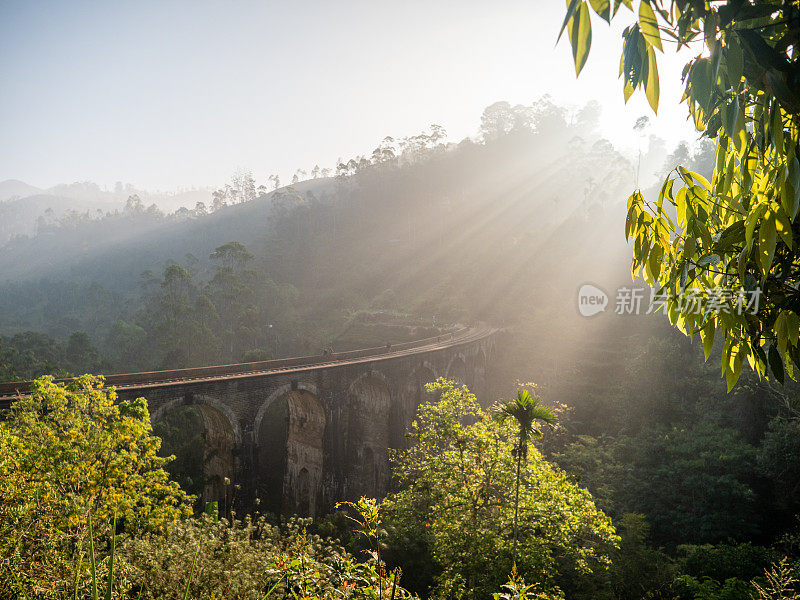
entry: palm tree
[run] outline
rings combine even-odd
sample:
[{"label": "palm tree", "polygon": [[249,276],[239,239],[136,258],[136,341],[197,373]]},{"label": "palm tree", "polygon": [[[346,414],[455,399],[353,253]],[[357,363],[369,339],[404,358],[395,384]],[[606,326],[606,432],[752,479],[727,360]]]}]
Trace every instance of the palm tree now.
[{"label": "palm tree", "polygon": [[516,565],[516,558],[518,535],[518,523],[519,493],[522,461],[527,458],[529,444],[530,440],[541,438],[543,435],[539,422],[546,423],[552,430],[557,420],[554,412],[541,404],[541,398],[532,394],[527,389],[519,389],[515,400],[504,402],[500,407],[501,416],[510,417],[516,421],[518,428],[518,442],[513,449],[512,454],[516,460],[515,502],[513,530],[513,561]]}]

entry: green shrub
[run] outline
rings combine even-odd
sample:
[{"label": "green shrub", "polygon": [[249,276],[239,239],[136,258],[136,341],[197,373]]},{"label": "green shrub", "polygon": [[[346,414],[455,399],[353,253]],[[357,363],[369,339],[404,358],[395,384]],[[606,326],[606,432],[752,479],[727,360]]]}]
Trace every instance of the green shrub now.
[{"label": "green shrub", "polygon": [[722,582],[707,577],[697,578],[686,574],[678,578],[674,585],[674,591],[677,598],[681,600],[750,600],[754,588],[748,581],[736,578],[730,578]]},{"label": "green shrub", "polygon": [[682,548],[687,553],[683,563],[683,572],[693,577],[700,578],[708,577],[719,582],[734,578],[747,581],[763,575],[765,570],[779,558],[772,549],[759,546],[755,546],[750,543],[728,545],[724,544],[715,546],[707,545]]},{"label": "green shrub", "polygon": [[[151,534],[127,538],[118,549],[120,560],[124,561],[127,593],[143,600],[181,599],[196,553],[196,563],[189,591],[189,598],[214,598],[260,600],[274,586],[274,597],[280,598],[294,593],[301,597],[386,597],[395,583],[393,577],[381,573],[376,560],[359,561],[334,542],[306,532],[311,519],[290,519],[284,527],[271,526],[262,519],[228,522],[224,520],[216,521],[205,515],[201,518],[189,520],[173,528],[166,534]],[[402,599],[411,597],[401,586],[395,586],[395,598]]]}]

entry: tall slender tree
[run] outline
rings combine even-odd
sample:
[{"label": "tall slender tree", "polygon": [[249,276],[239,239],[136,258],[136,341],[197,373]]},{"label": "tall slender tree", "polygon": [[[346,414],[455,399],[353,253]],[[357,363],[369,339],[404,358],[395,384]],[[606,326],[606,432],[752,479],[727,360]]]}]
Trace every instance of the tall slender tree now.
[{"label": "tall slender tree", "polygon": [[539,421],[553,429],[557,420],[554,412],[541,404],[541,398],[532,394],[526,389],[519,389],[515,400],[504,402],[500,407],[500,412],[503,417],[512,418],[516,421],[518,428],[518,440],[512,452],[516,462],[513,534],[513,560],[516,565],[516,559],[518,535],[519,493],[522,461],[527,459],[529,444],[533,439],[541,438],[543,434]]}]

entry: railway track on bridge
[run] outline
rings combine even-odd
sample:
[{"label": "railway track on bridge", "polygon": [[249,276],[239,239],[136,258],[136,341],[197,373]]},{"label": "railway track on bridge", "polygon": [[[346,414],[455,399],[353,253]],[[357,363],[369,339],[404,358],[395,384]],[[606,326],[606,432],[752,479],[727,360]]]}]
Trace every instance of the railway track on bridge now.
[{"label": "railway track on bridge", "polygon": [[[480,325],[429,338],[387,346],[320,355],[256,362],[151,372],[114,374],[105,377],[106,386],[122,390],[146,390],[150,388],[176,386],[213,381],[241,379],[274,374],[300,373],[320,369],[390,360],[412,355],[453,348],[485,338],[496,333],[498,329],[485,325]],[[14,400],[30,393],[31,381],[0,383],[0,409],[8,408]]]}]

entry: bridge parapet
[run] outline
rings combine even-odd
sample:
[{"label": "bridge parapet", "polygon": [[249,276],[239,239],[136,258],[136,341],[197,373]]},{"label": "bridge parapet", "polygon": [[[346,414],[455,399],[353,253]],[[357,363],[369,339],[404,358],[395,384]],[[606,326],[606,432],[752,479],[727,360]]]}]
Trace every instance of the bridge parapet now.
[{"label": "bridge parapet", "polygon": [[[113,386],[122,389],[172,384],[190,380],[214,379],[239,376],[257,375],[306,367],[320,368],[371,357],[387,357],[416,350],[425,351],[433,346],[454,345],[473,338],[478,334],[487,332],[485,328],[469,328],[465,327],[449,334],[407,342],[385,346],[319,355],[278,359],[263,361],[146,372],[111,374],[104,377],[107,387]],[[31,381],[0,382],[0,408],[7,408],[10,399],[30,393]],[[56,382],[66,382],[70,379],[60,379]]]}]

